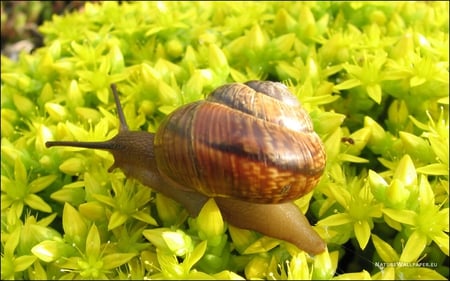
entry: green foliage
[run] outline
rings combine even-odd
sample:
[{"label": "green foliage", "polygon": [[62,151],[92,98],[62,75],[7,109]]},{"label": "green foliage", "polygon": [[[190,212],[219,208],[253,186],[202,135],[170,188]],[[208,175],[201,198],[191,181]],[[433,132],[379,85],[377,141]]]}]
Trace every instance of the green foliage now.
[{"label": "green foliage", "polygon": [[[17,61],[1,56],[1,137],[2,279],[262,279],[449,279],[449,186],[448,53],[449,3],[445,2],[126,2],[120,4],[107,1],[99,4],[86,3],[83,11],[54,17],[39,27],[46,44],[31,54],[21,53]],[[117,83],[129,129],[154,132],[163,118],[182,104],[201,99],[214,88],[232,81],[242,82],[253,79],[282,81],[296,94],[312,117],[315,128],[325,144],[327,155],[326,171],[315,191],[296,202],[328,244],[327,252],[312,257],[285,242],[231,226],[224,222],[214,200],[208,201],[197,218],[191,218],[180,205],[133,180],[126,179],[120,170],[108,171],[114,159],[108,152],[76,148],[47,149],[44,144],[48,140],[99,141],[109,139],[117,133],[118,122],[109,84]]]}]

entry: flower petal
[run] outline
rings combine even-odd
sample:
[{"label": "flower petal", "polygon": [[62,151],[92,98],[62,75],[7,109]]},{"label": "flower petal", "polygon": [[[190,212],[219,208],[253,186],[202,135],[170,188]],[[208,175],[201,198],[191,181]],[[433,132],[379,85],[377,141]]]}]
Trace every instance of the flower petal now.
[{"label": "flower petal", "polygon": [[405,262],[413,262],[417,261],[420,255],[423,251],[425,248],[427,241],[427,237],[418,231],[414,231],[410,236],[406,244],[400,257],[400,261]]}]

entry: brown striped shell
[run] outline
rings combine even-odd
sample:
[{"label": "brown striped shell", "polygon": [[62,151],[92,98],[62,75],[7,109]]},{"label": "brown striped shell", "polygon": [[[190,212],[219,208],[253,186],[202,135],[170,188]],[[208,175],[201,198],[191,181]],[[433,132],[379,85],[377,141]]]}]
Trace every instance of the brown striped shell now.
[{"label": "brown striped shell", "polygon": [[269,81],[250,81],[243,84],[238,83],[227,84],[214,90],[205,100],[185,105],[170,114],[160,126],[155,136],[154,145],[155,158],[160,172],[188,189],[194,189],[209,197],[228,197],[256,203],[279,203],[294,200],[311,191],[317,183],[325,167],[325,153],[321,140],[313,130],[311,119],[295,97],[283,84]]}]

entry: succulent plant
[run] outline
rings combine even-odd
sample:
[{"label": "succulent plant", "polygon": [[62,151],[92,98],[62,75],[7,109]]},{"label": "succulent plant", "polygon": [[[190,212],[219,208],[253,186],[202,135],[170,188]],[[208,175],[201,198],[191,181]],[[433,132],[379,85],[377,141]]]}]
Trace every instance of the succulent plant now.
[{"label": "succulent plant", "polygon": [[[449,123],[448,119],[449,75],[448,2],[123,2],[85,3],[82,10],[55,16],[38,27],[44,45],[31,52],[21,52],[16,59],[1,56],[1,207],[2,279],[255,279],[449,279],[449,168]],[[242,82],[253,79],[283,81],[310,113],[315,129],[323,141],[327,152],[327,169],[316,190],[296,202],[328,245],[327,252],[312,257],[291,244],[225,224],[213,200],[208,201],[198,217],[192,219],[180,205],[132,179],[126,179],[121,170],[107,171],[114,159],[105,151],[76,149],[49,149],[43,144],[50,139],[88,141],[108,139],[117,133],[118,125],[109,88],[111,83],[117,83],[123,97],[124,111],[130,129],[154,132],[165,116],[181,105],[201,99],[214,88],[233,81]]]}]

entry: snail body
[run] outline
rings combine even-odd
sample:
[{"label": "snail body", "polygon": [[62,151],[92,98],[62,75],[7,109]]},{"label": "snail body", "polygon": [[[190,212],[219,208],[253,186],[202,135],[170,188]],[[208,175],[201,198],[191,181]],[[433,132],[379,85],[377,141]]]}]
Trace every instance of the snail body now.
[{"label": "snail body", "polygon": [[119,134],[106,142],[47,142],[46,146],[73,146],[108,150],[113,154],[115,162],[110,169],[119,168],[128,176],[135,178],[144,184],[182,204],[192,216],[196,216],[209,198],[214,198],[225,220],[234,226],[258,231],[269,236],[287,241],[312,254],[323,252],[326,245],[309,224],[307,220],[292,201],[310,192],[318,182],[325,166],[325,153],[321,140],[313,130],[311,119],[298,101],[283,84],[269,81],[250,81],[243,84],[239,83],[227,84],[216,89],[205,100],[184,105],[172,113],[163,121],[155,134],[128,130],[115,86],[112,87],[120,121]]}]

